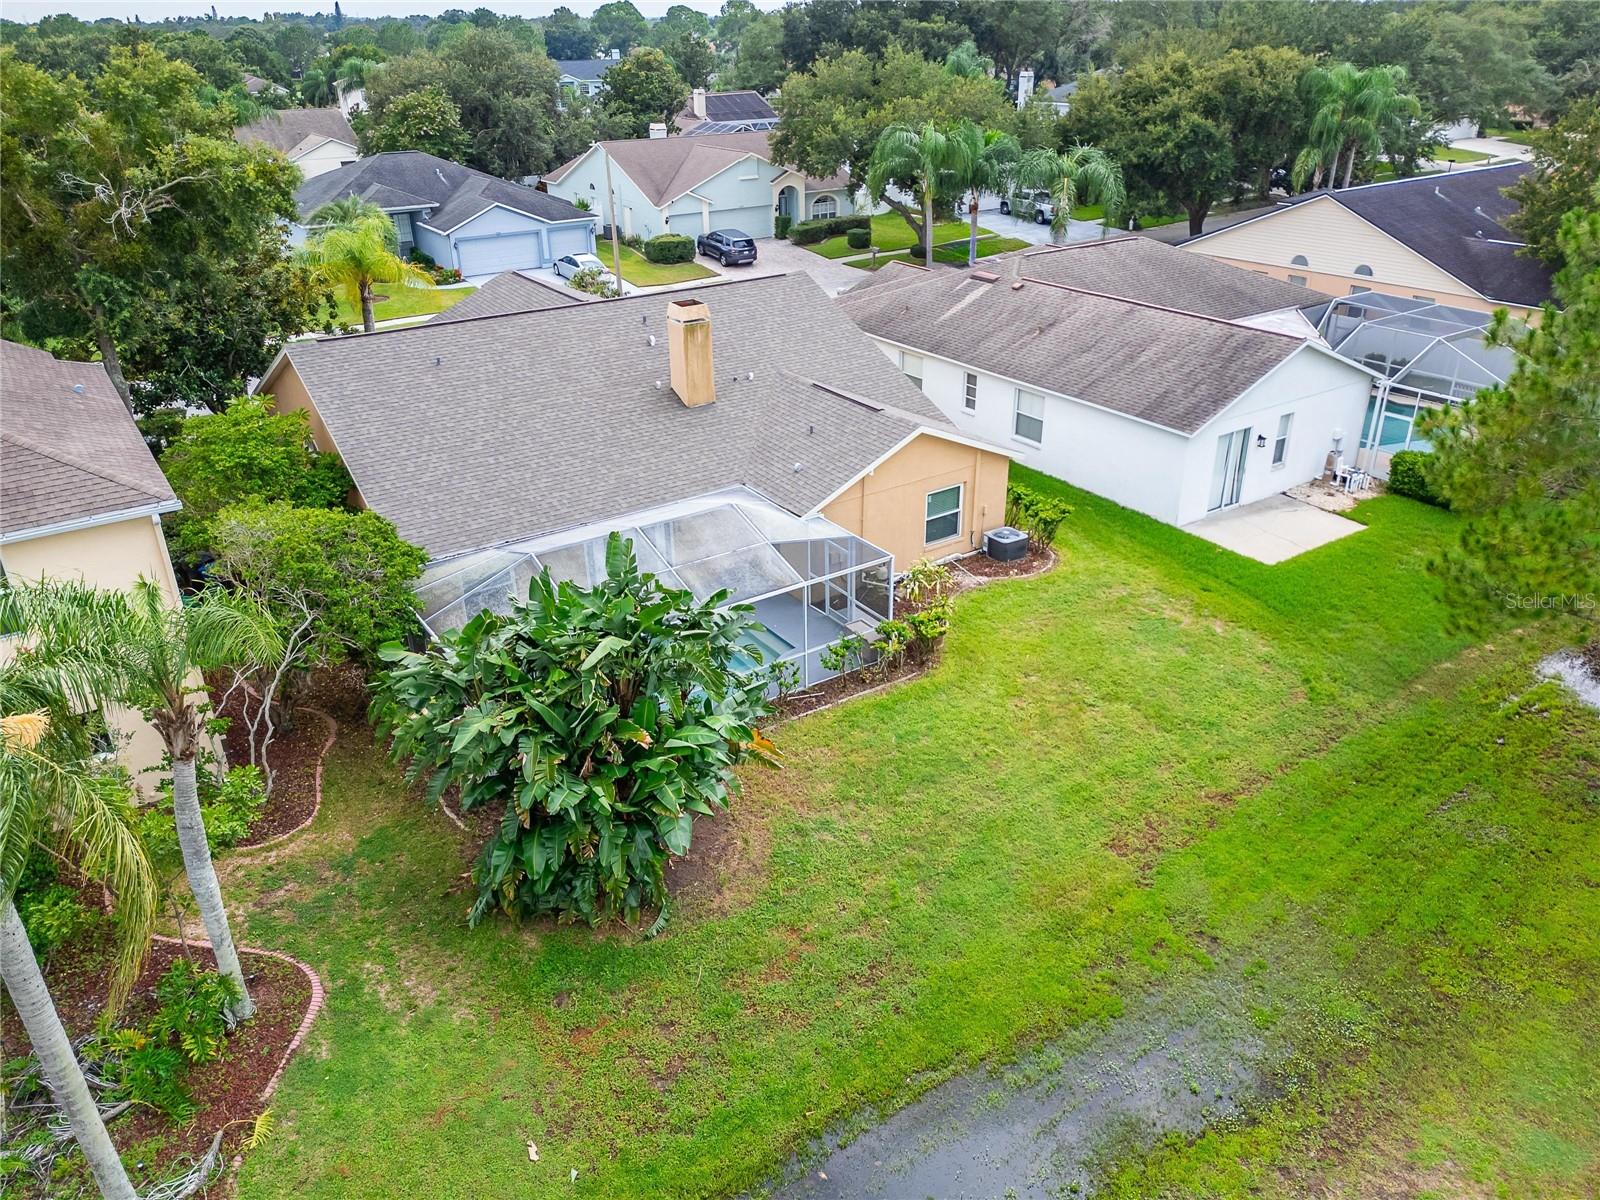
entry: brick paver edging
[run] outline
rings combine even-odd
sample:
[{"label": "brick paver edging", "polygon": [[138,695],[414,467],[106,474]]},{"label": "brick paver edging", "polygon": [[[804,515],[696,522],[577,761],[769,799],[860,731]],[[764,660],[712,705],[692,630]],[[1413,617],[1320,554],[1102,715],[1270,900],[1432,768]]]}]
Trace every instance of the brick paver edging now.
[{"label": "brick paver edging", "polygon": [[314,801],[312,811],[300,824],[289,830],[260,842],[236,846],[231,849],[230,854],[243,854],[279,844],[298,835],[312,824],[321,810],[323,769],[326,756],[336,739],[338,727],[337,720],[323,710],[308,706],[300,706],[300,711],[314,713],[323,719],[328,728],[327,736],[318,756],[314,774]]},{"label": "brick paver edging", "polygon": [[[312,990],[306,1013],[300,1025],[285,1050],[276,1069],[258,1097],[263,1104],[268,1102],[279,1084],[291,1056],[304,1040],[325,1003],[325,990],[319,975],[305,963],[283,952],[240,945],[236,948],[240,954],[255,954],[273,958],[294,966],[307,978]],[[164,943],[212,950],[211,943],[202,939],[181,939],[155,933],[153,940]]]}]

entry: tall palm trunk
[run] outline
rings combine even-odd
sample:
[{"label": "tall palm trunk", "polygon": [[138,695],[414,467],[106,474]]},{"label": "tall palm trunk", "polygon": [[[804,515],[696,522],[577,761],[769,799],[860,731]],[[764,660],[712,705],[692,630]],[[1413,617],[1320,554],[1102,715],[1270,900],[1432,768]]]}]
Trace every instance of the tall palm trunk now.
[{"label": "tall palm trunk", "polygon": [[975,267],[977,263],[977,254],[976,250],[978,238],[979,196],[978,190],[974,189],[971,194],[969,206],[969,242],[968,267]]},{"label": "tall palm trunk", "polygon": [[109,1200],[137,1200],[137,1195],[91,1095],[69,1039],[57,1013],[24,928],[12,902],[6,901],[0,917],[0,974],[39,1060],[56,1103],[67,1116],[74,1136],[87,1161],[102,1196]]},{"label": "tall palm trunk", "polygon": [[1352,180],[1354,163],[1357,152],[1357,146],[1352,142],[1348,152],[1348,158],[1346,163],[1342,187],[1349,188]]},{"label": "tall palm trunk", "polygon": [[923,242],[925,266],[931,270],[933,263],[933,247],[932,240],[934,207],[933,180],[930,176],[925,182],[924,191],[923,213],[924,219]]},{"label": "tall palm trunk", "polygon": [[360,303],[364,330],[369,333],[375,331],[375,321],[373,297],[370,280],[362,280],[359,286]]},{"label": "tall palm trunk", "polygon": [[254,1014],[254,1005],[248,991],[233,941],[218,879],[212,861],[199,804],[194,753],[192,749],[183,757],[173,756],[173,790],[175,822],[187,878],[201,915],[219,972],[235,981],[241,998],[229,1009],[236,1020],[246,1020]]}]

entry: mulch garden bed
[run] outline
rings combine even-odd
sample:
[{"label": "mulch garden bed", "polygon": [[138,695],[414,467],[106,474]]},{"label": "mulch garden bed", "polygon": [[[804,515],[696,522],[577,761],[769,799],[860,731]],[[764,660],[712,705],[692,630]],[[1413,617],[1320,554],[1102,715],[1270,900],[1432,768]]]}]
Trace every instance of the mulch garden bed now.
[{"label": "mulch garden bed", "polygon": [[906,662],[886,674],[873,667],[863,668],[846,675],[836,676],[803,691],[784,696],[775,702],[775,714],[780,724],[878,689],[919,676],[932,664]]},{"label": "mulch garden bed", "polygon": [[[307,697],[294,711],[290,728],[279,725],[267,750],[267,760],[272,768],[272,791],[262,812],[238,846],[247,847],[265,843],[299,828],[313,816],[318,801],[318,769],[329,742],[330,728],[319,705]],[[211,680],[213,698],[228,696],[215,714],[231,720],[222,740],[229,765],[247,765],[251,760],[244,704],[253,702],[240,687],[228,694],[221,680]]]},{"label": "mulch garden bed", "polygon": [[[108,1128],[118,1148],[149,1147],[139,1174],[152,1182],[174,1175],[204,1154],[217,1131],[235,1121],[224,1137],[224,1159],[237,1150],[264,1106],[259,1096],[273,1076],[305,1016],[312,997],[311,983],[295,965],[267,955],[241,951],[241,960],[257,1013],[229,1036],[225,1053],[214,1062],[188,1067],[181,1080],[199,1108],[192,1121],[180,1127],[158,1110],[135,1106],[110,1122]],[[66,1030],[74,1040],[92,1031],[105,1006],[113,947],[108,933],[82,937],[54,952],[45,968],[49,989]],[[152,946],[139,977],[116,1021],[123,1026],[139,1025],[156,1010],[153,987],[175,960],[186,955],[182,946],[159,941]],[[30,1046],[8,998],[0,1004],[0,1051],[6,1060],[30,1053]],[[207,970],[215,965],[208,948],[192,947],[188,956]]]},{"label": "mulch garden bed", "polygon": [[1008,562],[1002,562],[991,558],[986,554],[973,554],[958,560],[953,565],[953,570],[959,586],[967,582],[961,578],[963,573],[984,581],[1007,578],[1023,577],[1041,573],[1055,563],[1056,553],[1048,547],[1030,545],[1029,550],[1022,558]]}]

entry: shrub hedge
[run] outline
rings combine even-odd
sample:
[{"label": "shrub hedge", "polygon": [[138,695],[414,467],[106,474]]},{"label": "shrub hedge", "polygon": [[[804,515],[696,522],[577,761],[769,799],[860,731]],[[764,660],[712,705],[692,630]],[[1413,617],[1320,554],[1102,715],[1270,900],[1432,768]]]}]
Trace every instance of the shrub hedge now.
[{"label": "shrub hedge", "polygon": [[1391,458],[1389,468],[1388,488],[1390,492],[1406,496],[1441,507],[1447,506],[1444,500],[1434,489],[1429,479],[1430,455],[1426,452],[1407,450],[1394,453]]},{"label": "shrub hedge", "polygon": [[775,217],[774,226],[775,238],[782,239],[787,237],[794,222],[792,216],[785,214],[780,214]]},{"label": "shrub hedge", "polygon": [[650,262],[660,264],[670,264],[687,262],[693,259],[695,251],[695,240],[685,235],[663,234],[654,237],[645,242],[642,249],[643,256]]},{"label": "shrub hedge", "polygon": [[854,228],[847,231],[846,236],[847,245],[853,249],[859,249],[863,250],[869,248],[871,244],[871,228]]},{"label": "shrub hedge", "polygon": [[841,234],[846,234],[853,229],[864,229],[870,232],[871,224],[870,216],[862,214],[803,221],[792,225],[789,230],[789,240],[798,245],[813,244]]}]

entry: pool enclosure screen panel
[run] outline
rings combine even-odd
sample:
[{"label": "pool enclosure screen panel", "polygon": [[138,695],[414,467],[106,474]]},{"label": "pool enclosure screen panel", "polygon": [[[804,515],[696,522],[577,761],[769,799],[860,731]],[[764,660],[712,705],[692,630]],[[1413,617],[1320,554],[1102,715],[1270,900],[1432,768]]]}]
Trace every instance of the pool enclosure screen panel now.
[{"label": "pool enclosure screen panel", "polygon": [[[725,592],[722,604],[780,601],[765,607],[786,627],[798,615],[799,641],[788,638],[786,652],[774,644],[754,647],[764,660],[777,653],[797,658],[838,638],[849,624],[874,627],[891,614],[892,556],[821,517],[798,517],[745,489],[732,489],[557,534],[480,549],[430,564],[417,587],[424,624],[432,634],[459,627],[483,609],[506,613],[514,596],[526,596],[530,582],[544,569],[556,580],[587,588],[604,581],[607,538],[614,530],[630,542],[641,569],[671,588],[688,590],[703,601]],[[820,618],[814,632],[793,605],[805,606]]]}]

